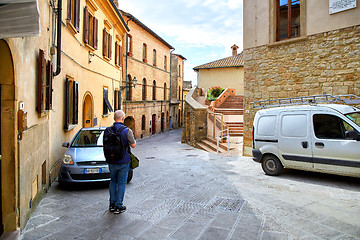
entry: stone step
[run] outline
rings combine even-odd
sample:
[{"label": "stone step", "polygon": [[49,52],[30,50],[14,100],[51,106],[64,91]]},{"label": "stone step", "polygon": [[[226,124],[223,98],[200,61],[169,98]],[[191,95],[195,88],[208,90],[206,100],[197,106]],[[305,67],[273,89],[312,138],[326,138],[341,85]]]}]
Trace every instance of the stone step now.
[{"label": "stone step", "polygon": [[[197,142],[196,145],[197,147],[208,152],[215,153],[216,153],[216,147],[215,150],[211,147],[210,147],[202,142]],[[222,152],[220,148],[219,151],[220,152]]]},{"label": "stone step", "polygon": [[[207,141],[213,142],[211,143],[215,146],[215,150],[216,152],[217,143],[216,139],[208,138],[207,137]],[[227,143],[219,143],[219,147],[226,151],[227,151]],[[231,149],[232,148],[228,149],[231,150]]]},{"label": "stone step", "polygon": [[215,111],[215,113],[222,113],[224,115],[243,115],[243,109],[228,109],[220,108],[216,108]]}]

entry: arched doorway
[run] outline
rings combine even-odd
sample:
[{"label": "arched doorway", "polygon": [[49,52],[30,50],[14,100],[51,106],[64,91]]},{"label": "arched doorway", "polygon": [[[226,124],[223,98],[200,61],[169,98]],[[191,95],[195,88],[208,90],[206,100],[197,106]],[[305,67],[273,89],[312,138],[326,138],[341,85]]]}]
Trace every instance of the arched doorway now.
[{"label": "arched doorway", "polygon": [[84,98],[83,109],[83,127],[92,127],[93,125],[93,99],[91,94],[90,93],[86,93]]},{"label": "arched doorway", "polygon": [[[18,197],[16,183],[16,179],[18,178],[18,174],[16,170],[18,164],[15,155],[16,149],[15,118],[17,115],[16,113],[14,117],[15,110],[15,100],[14,95],[15,89],[14,66],[11,51],[6,41],[0,39],[0,99],[1,103],[0,110],[0,153],[1,157],[0,162],[0,209],[1,213],[0,218],[0,236],[3,231],[12,231],[16,230],[17,224],[17,207]],[[3,197],[6,195],[11,197]]]},{"label": "arched doorway", "polygon": [[153,114],[152,117],[152,135],[156,134],[156,114]]},{"label": "arched doorway", "polygon": [[135,137],[135,119],[131,116],[127,116],[129,117],[126,117],[124,121],[124,125],[128,127],[133,131]]}]

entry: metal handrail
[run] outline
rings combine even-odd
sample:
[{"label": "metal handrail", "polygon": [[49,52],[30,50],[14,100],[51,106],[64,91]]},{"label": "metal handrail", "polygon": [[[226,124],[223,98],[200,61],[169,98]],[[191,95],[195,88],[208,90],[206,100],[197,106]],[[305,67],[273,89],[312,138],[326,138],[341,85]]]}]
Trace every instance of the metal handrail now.
[{"label": "metal handrail", "polygon": [[[229,130],[227,127],[227,129],[220,131],[217,132],[216,141],[217,139],[217,154],[219,151],[219,140],[223,137],[225,136],[226,136],[227,140],[227,151],[229,151],[229,141],[230,143],[229,134]],[[221,133],[226,131],[227,133],[226,135],[222,135],[223,134]],[[219,134],[222,134],[220,136],[219,136]],[[220,137],[221,136],[223,136],[221,137]]]},{"label": "metal handrail", "polygon": [[267,100],[257,101],[253,103],[253,108],[262,108],[275,107],[293,105],[302,104],[306,104],[329,103],[335,103],[356,104],[360,104],[360,97],[357,96],[353,94],[345,95],[335,95],[326,94],[322,95],[319,95],[300,97],[283,98],[279,99],[271,99]]}]

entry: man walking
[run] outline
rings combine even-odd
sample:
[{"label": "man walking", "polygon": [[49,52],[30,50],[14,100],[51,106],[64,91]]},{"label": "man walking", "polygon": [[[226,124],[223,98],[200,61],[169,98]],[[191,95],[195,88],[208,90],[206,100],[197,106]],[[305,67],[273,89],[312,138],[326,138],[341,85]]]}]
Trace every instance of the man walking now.
[{"label": "man walking", "polygon": [[[110,179],[111,177],[109,188],[110,198],[109,211],[118,214],[126,211],[126,208],[123,204],[123,202],[129,169],[131,160],[129,152],[126,150],[121,159],[121,157],[114,161],[110,162],[107,160],[109,166],[110,174]],[[124,126],[125,113],[121,110],[117,110],[114,114],[114,123],[112,127],[108,127],[104,132],[104,140],[107,137],[114,127],[116,134],[121,134],[122,142],[127,150],[130,145],[134,149],[136,146],[136,142],[133,133],[131,129]],[[105,140],[104,143],[105,146]]]}]

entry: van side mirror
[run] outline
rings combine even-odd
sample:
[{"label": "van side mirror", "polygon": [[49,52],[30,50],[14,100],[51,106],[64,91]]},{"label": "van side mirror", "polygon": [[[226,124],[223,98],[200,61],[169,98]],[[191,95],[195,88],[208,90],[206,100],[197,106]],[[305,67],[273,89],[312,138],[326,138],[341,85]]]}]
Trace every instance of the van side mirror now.
[{"label": "van side mirror", "polygon": [[355,141],[360,141],[360,135],[357,131],[353,130],[349,130],[351,131],[346,131],[345,134],[346,139],[357,140]]},{"label": "van side mirror", "polygon": [[69,142],[65,142],[62,144],[62,148],[63,147],[69,148],[70,144]]}]

